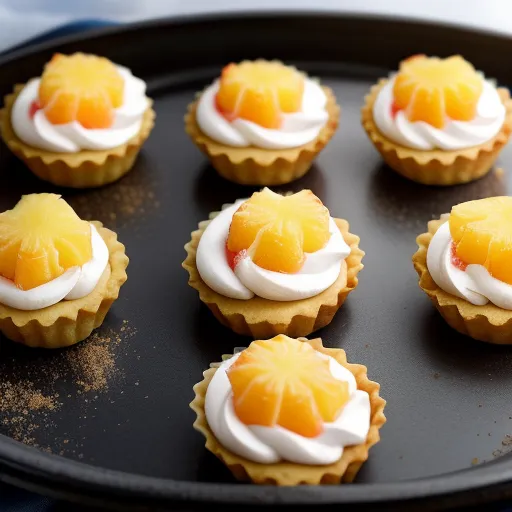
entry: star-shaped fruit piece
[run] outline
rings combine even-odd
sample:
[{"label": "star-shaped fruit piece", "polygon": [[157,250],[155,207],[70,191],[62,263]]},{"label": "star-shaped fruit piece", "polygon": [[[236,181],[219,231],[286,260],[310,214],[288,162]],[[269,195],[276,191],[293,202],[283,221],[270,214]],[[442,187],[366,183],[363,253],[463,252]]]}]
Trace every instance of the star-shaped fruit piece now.
[{"label": "star-shaped fruit piece", "polygon": [[244,351],[226,372],[232,387],[234,408],[238,417],[244,424],[273,427],[277,425],[305,437],[315,437],[321,434],[324,428],[322,424],[333,422],[338,416],[349,398],[348,384],[333,377],[330,371],[329,360],[322,356],[307,343],[280,334],[271,340],[255,341]]},{"label": "star-shaped fruit piece", "polygon": [[239,118],[251,121],[263,127],[271,129],[278,129],[282,121],[282,114],[296,112],[301,109],[304,86],[304,76],[294,68],[285,66],[278,62],[260,60],[253,62],[245,61],[239,64],[230,64],[223,69],[216,99],[217,108],[230,121]]},{"label": "star-shaped fruit piece", "polygon": [[109,128],[114,123],[114,110],[122,105],[124,93],[124,80],[112,62],[105,58],[81,53],[76,53],[70,56],[56,54],[46,66],[42,75],[39,90],[39,106],[44,109],[45,116],[53,124],[59,125],[76,121],[88,129],[102,129]]},{"label": "star-shaped fruit piece", "polygon": [[476,116],[477,106],[483,87],[483,81],[472,65],[459,56],[454,56],[444,59],[422,55],[416,55],[402,62],[393,86],[394,101],[393,110],[404,110],[409,121],[423,121],[439,129],[444,127],[447,118],[458,121],[470,121]]},{"label": "star-shaped fruit piece", "polygon": [[28,290],[51,281],[58,277],[68,269],[75,266],[81,266],[92,259],[91,228],[89,223],[80,219],[66,201],[56,194],[33,194],[24,196],[13,209],[0,214],[0,275],[14,282],[19,289]]},{"label": "star-shaped fruit piece", "polygon": [[466,202],[453,207],[449,219],[450,232],[455,246],[455,255],[466,264],[479,264],[484,266],[492,276],[501,281],[512,284],[512,197],[502,196],[504,197],[494,197]]},{"label": "star-shaped fruit piece", "polygon": [[308,189],[289,196],[282,196],[266,188],[260,192],[254,193],[250,199],[242,204],[233,216],[227,242],[227,250],[236,254],[247,249],[255,264],[267,270],[285,273],[297,273],[305,262],[305,253],[313,253],[323,248],[330,239],[329,223],[330,217],[329,212],[319,199]]}]

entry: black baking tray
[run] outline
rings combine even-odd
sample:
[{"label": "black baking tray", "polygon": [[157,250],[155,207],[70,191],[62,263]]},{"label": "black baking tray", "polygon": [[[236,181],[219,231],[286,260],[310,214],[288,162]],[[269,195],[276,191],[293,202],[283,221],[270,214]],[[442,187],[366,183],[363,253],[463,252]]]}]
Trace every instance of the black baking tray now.
[{"label": "black baking tray", "polygon": [[[53,53],[83,51],[104,55],[146,80],[157,111],[156,126],[133,171],[120,182],[96,191],[60,190],[38,180],[2,146],[0,156],[0,211],[12,207],[24,193],[48,191],[61,192],[81,216],[97,219],[116,230],[131,259],[128,280],[99,333],[120,338],[109,347],[115,359],[115,375],[109,376],[108,389],[85,391],[74,377],[51,378],[54,365],[68,359],[59,352],[32,351],[3,340],[0,344],[0,379],[27,383],[44,394],[59,394],[59,407],[53,411],[29,412],[33,425],[25,440],[38,448],[10,439],[21,435],[0,412],[0,478],[9,483],[70,500],[129,509],[161,508],[247,510],[271,504],[294,509],[312,505],[323,509],[366,505],[400,509],[437,509],[512,497],[512,454],[507,456],[512,432],[512,349],[478,343],[448,328],[418,286],[411,260],[417,235],[425,231],[427,222],[461,201],[509,193],[509,175],[494,172],[472,184],[446,188],[419,186],[395,174],[383,164],[360,125],[360,109],[369,87],[410,54],[423,53],[443,56],[460,53],[504,86],[512,82],[512,41],[506,36],[459,27],[377,17],[275,12],[271,13],[171,19],[90,32],[85,35],[34,46],[0,58],[0,95],[9,94],[13,85],[38,75]],[[277,488],[235,483],[227,470],[204,447],[204,438],[191,427],[195,416],[188,406],[193,397],[192,387],[212,361],[251,341],[221,327],[189,286],[181,263],[186,255],[183,247],[198,223],[224,204],[249,195],[254,189],[222,181],[183,132],[183,117],[188,103],[228,62],[260,57],[279,58],[322,78],[334,91],[343,108],[339,130],[304,178],[277,191],[312,189],[337,217],[348,218],[366,253],[358,287],[329,326],[318,332],[327,346],[345,348],[350,361],[367,364],[371,378],[381,383],[388,421],[354,485],[321,487]],[[512,162],[512,148],[505,148],[498,163],[505,168]],[[71,353],[79,358],[85,342]]]}]

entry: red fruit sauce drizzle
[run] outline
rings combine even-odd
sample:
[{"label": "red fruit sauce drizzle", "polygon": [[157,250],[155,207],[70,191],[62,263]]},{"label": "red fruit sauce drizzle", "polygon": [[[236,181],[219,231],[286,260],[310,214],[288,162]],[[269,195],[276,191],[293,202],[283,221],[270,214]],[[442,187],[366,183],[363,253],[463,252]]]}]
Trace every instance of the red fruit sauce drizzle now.
[{"label": "red fruit sauce drizzle", "polygon": [[467,263],[466,263],[457,256],[456,251],[456,246],[454,242],[452,242],[451,247],[451,260],[453,265],[463,271],[465,271],[468,265]]},{"label": "red fruit sauce drizzle", "polygon": [[235,265],[235,259],[237,255],[237,253],[229,250],[227,245],[227,241],[226,240],[225,248],[225,252],[227,261],[230,268],[234,271]]},{"label": "red fruit sauce drizzle", "polygon": [[393,119],[394,119],[399,111],[403,109],[399,108],[395,101],[394,100],[391,106],[391,115]]},{"label": "red fruit sauce drizzle", "polygon": [[38,101],[36,100],[35,100],[30,104],[29,111],[29,115],[31,119],[33,119],[37,111],[41,109],[42,108]]},{"label": "red fruit sauce drizzle", "polygon": [[236,266],[237,266],[241,259],[243,259],[247,254],[247,250],[244,249],[244,250],[237,252],[230,251],[227,246],[227,242],[226,240],[225,251],[226,257],[229,267],[234,271]]}]

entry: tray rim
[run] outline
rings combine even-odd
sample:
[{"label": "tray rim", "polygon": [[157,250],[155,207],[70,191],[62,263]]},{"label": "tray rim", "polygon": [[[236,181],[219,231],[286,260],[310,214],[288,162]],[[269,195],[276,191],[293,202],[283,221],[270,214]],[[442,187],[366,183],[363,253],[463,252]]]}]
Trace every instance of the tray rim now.
[{"label": "tray rim", "polygon": [[[394,482],[346,484],[342,486],[307,486],[284,488],[238,484],[192,482],[152,477],[103,468],[41,451],[0,434],[0,480],[33,491],[82,503],[122,506],[131,509],[147,508],[151,504],[167,507],[178,504],[187,508],[217,505],[229,510],[242,505],[250,509],[266,505],[294,506],[299,505],[396,505],[414,504],[431,508],[435,502],[436,507],[483,503],[512,496],[512,454],[482,465],[428,477]],[[458,24],[450,21],[424,20],[411,16],[394,17],[388,14],[356,12],[341,12],[307,9],[293,10],[274,10],[255,10],[173,16],[91,29],[79,34],[67,35],[47,41],[30,44],[0,54],[0,68],[28,56],[57,48],[63,45],[84,42],[116,34],[150,30],[154,28],[250,19],[304,19],[308,18],[370,21],[380,23],[416,24],[417,26],[456,30],[462,33],[480,35],[511,43],[512,35],[501,31]]]}]

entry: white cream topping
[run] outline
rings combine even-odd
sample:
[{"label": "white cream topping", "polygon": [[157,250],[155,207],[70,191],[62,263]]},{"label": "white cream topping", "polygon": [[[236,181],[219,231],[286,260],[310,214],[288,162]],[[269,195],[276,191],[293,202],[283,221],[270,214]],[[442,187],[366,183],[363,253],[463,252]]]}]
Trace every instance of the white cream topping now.
[{"label": "white cream topping", "polygon": [[337,419],[333,423],[324,423],[324,431],[315,438],[304,437],[280,426],[268,427],[256,425],[246,425],[239,420],[234,410],[231,384],[225,371],[237,360],[239,353],[223,363],[215,373],[208,387],[205,400],[205,410],[207,422],[220,444],[234,453],[252,461],[266,464],[278,462],[282,460],[299,464],[322,465],[334,463],[342,457],[344,447],[364,443],[368,434],[370,423],[370,403],[368,393],[358,390],[353,374],[331,357],[317,352],[320,357],[328,358],[331,373],[335,379],[348,382],[350,397]]},{"label": "white cream topping", "polygon": [[138,133],[141,127],[143,115],[148,107],[148,100],[145,95],[146,85],[144,81],[133,76],[127,68],[116,66],[118,71],[124,79],[124,98],[122,106],[116,109],[113,125],[106,129],[87,129],[75,121],[70,123],[57,125],[49,123],[43,109],[39,109],[31,119],[30,112],[31,104],[38,99],[38,94],[40,79],[31,79],[17,97],[13,106],[11,120],[13,129],[17,136],[25,143],[31,146],[53,152],[74,153],[83,150],[104,150],[114,148],[127,142]]},{"label": "white cream topping", "polygon": [[109,261],[109,252],[107,246],[95,227],[91,223],[92,259],[81,267],[72,267],[57,278],[47,283],[29,290],[21,290],[11,281],[0,276],[0,303],[13,308],[26,311],[39,310],[56,304],[62,300],[75,300],[89,295],[97,285]]},{"label": "white cream topping", "polygon": [[403,110],[398,111],[394,117],[392,116],[394,76],[384,86],[379,93],[373,107],[373,117],[376,124],[381,133],[391,140],[406,147],[421,150],[430,150],[438,148],[444,150],[456,150],[481,144],[493,138],[500,130],[504,122],[506,110],[494,85],[489,81],[483,79],[483,90],[477,105],[477,112],[475,118],[470,121],[456,121],[446,117],[445,125],[441,130],[422,121],[409,122]]},{"label": "white cream topping", "polygon": [[329,227],[331,234],[330,240],[325,247],[314,253],[306,254],[306,260],[299,273],[287,274],[267,270],[258,266],[252,261],[250,248],[244,258],[239,259],[234,271],[230,268],[226,255],[226,244],[233,215],[245,200],[240,200],[224,210],[210,222],[201,237],[196,254],[196,265],[202,279],[210,288],[224,296],[236,299],[247,300],[256,295],[266,299],[278,301],[290,301],[304,299],[317,295],[331,286],[339,276],[342,262],[350,253],[350,247],[347,245],[333,219],[331,217]]},{"label": "white cream topping", "polygon": [[284,149],[297,147],[308,143],[315,139],[328,121],[329,116],[326,110],[327,97],[318,83],[306,77],[301,111],[294,113],[284,113],[282,125],[279,129],[271,129],[265,128],[253,122],[240,118],[230,122],[217,110],[215,100],[219,87],[219,80],[215,82],[202,93],[196,113],[196,118],[200,128],[204,133],[217,142],[230,146],[239,147],[253,146],[265,149]]},{"label": "white cream topping", "polygon": [[512,286],[491,276],[488,271],[483,265],[473,264],[468,265],[464,271],[455,266],[452,262],[451,254],[452,240],[449,228],[449,223],[445,222],[436,232],[429,245],[427,255],[427,266],[430,274],[438,286],[446,292],[461,298],[475,305],[484,305],[490,302],[503,309],[512,310]]}]

